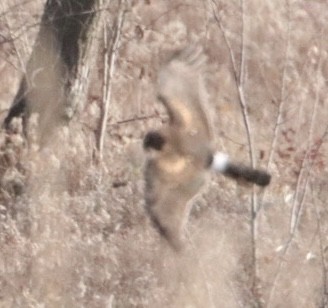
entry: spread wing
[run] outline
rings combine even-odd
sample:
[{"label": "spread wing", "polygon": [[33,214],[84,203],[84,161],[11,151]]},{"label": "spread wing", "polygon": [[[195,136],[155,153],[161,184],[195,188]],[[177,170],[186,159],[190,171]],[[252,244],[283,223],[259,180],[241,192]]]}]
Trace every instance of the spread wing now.
[{"label": "spread wing", "polygon": [[151,200],[146,198],[147,205],[146,208],[151,219],[154,225],[162,236],[166,239],[175,250],[180,250],[182,243],[182,233],[184,225],[188,216],[188,202],[190,199],[190,195],[186,193],[178,187],[171,187],[166,183],[160,183],[161,187],[156,196],[156,200]]},{"label": "spread wing", "polygon": [[204,78],[204,69],[206,58],[201,47],[192,45],[174,54],[172,58],[161,68],[158,78],[158,96],[166,108],[169,115],[169,125],[173,126],[186,132],[197,134],[197,137],[206,138],[208,141],[211,137],[211,130],[209,121],[205,110],[206,106],[206,94]]},{"label": "spread wing", "polygon": [[161,68],[158,78],[158,96],[166,108],[169,115],[169,123],[157,132],[148,135],[145,145],[154,149],[155,155],[149,157],[145,169],[145,190],[146,208],[154,224],[163,235],[176,250],[181,246],[182,229],[190,211],[190,201],[199,191],[205,182],[207,171],[208,159],[211,153],[211,130],[208,118],[205,111],[204,105],[206,101],[203,69],[206,59],[201,47],[191,46],[177,53]]}]

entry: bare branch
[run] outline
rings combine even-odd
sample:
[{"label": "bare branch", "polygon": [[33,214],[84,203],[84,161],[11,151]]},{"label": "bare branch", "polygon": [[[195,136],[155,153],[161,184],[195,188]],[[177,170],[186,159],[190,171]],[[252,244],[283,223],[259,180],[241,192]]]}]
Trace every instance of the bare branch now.
[{"label": "bare branch", "polygon": [[[319,78],[322,61],[322,51],[320,47],[319,61],[316,74],[316,93],[315,100],[312,111],[311,120],[307,142],[307,150],[301,165],[299,174],[294,195],[290,224],[289,236],[284,246],[280,259],[277,270],[275,274],[267,303],[270,308],[270,303],[276,288],[277,282],[280,276],[282,267],[285,262],[285,257],[295,236],[299,222],[299,219],[303,209],[305,202],[306,196],[308,189],[308,185],[311,175],[312,168],[314,163],[314,158],[310,155],[313,148],[313,135],[314,127],[316,123],[316,118],[318,106],[319,98]],[[316,146],[316,151],[318,152],[322,144],[324,139],[327,134],[327,128],[326,130],[320,139],[323,141]]]},{"label": "bare branch", "polygon": [[315,207],[316,216],[318,227],[319,243],[320,255],[322,271],[323,295],[323,299],[322,307],[326,307],[324,306],[328,304],[327,300],[328,298],[328,264],[326,264],[325,255],[325,249],[323,241],[323,233],[322,229],[321,216],[316,202],[314,199],[313,193],[313,189],[311,189],[312,193],[312,197],[313,203]]},{"label": "bare branch", "polygon": [[11,6],[7,9],[5,10],[2,8],[3,11],[0,13],[0,17],[1,19],[4,15],[5,16],[13,11],[19,7],[22,7],[29,3],[33,2],[35,0],[25,0],[27,1],[23,1],[15,4]]},{"label": "bare branch", "polygon": [[287,36],[285,48],[285,53],[284,51],[285,57],[284,67],[283,69],[281,87],[280,100],[277,117],[274,129],[273,137],[270,148],[269,152],[269,156],[267,164],[267,169],[269,169],[271,165],[278,138],[278,135],[280,131],[280,126],[283,119],[282,120],[282,115],[284,108],[286,100],[286,77],[287,65],[289,57],[290,43],[290,36],[291,32],[290,25],[290,7],[289,0],[287,0]]},{"label": "bare branch", "polygon": [[157,114],[148,115],[144,116],[140,116],[126,119],[110,124],[110,126],[125,124],[137,121],[142,121],[150,119],[158,118],[162,118],[166,116],[164,115],[162,116],[156,113]]},{"label": "bare branch", "polygon": [[[8,41],[12,41],[14,49],[20,64],[20,67],[24,74],[25,72],[26,74],[26,66],[23,60],[22,52],[21,48],[18,47],[15,41],[14,34],[13,34],[11,25],[9,17],[8,19],[6,14],[3,17],[7,26],[8,26],[9,33],[10,39],[6,40]],[[3,10],[4,8],[4,4],[2,2],[1,6]],[[8,62],[9,62],[7,59],[5,60]],[[0,45],[2,43],[1,41]],[[5,40],[4,42],[6,42]]]},{"label": "bare branch", "polygon": [[108,41],[107,25],[104,23],[104,42],[105,46],[104,63],[104,73],[103,96],[103,101],[101,118],[100,123],[99,132],[97,140],[97,148],[99,156],[99,160],[102,160],[105,135],[107,124],[108,115],[112,89],[112,78],[114,73],[118,48],[120,42],[122,26],[123,26],[125,11],[125,0],[121,0],[119,12],[115,27],[113,33],[112,41]]},{"label": "bare branch", "polygon": [[[281,90],[280,92],[279,105],[275,125],[268,158],[267,165],[266,169],[268,170],[271,166],[276,148],[277,143],[281,125],[286,121],[283,118],[283,112],[285,108],[285,103],[287,99],[286,90],[287,92],[286,86],[287,64],[289,59],[290,47],[291,25],[290,11],[290,7],[289,0],[286,0],[287,8],[287,35],[284,53],[284,65],[282,74],[281,85]],[[258,213],[261,210],[264,200],[266,197],[266,192],[265,190],[261,200],[260,205],[257,210]]]},{"label": "bare branch", "polygon": [[[316,121],[317,112],[319,100],[319,76],[322,62],[321,49],[320,47],[319,62],[317,67],[316,78],[316,92],[314,105],[312,111],[309,133],[307,143],[307,151],[303,160],[302,163],[298,180],[294,197],[294,200],[292,208],[292,212],[290,228],[290,234],[294,233],[296,228],[301,210],[302,205],[300,205],[298,209],[297,202],[298,196],[301,190],[304,196],[307,186],[307,179],[304,187],[301,188],[301,180],[302,176],[305,171],[305,165],[306,161],[311,167],[313,164],[313,158],[310,157],[310,153],[313,148],[312,146],[313,142],[313,136],[314,128]],[[309,170],[306,171],[309,173]]]},{"label": "bare branch", "polygon": [[[247,102],[245,97],[244,88],[244,80],[245,44],[244,40],[245,35],[244,24],[244,17],[242,17],[242,27],[241,44],[242,42],[241,51],[241,64],[240,73],[238,74],[237,66],[234,54],[232,50],[231,44],[227,38],[225,30],[219,17],[216,13],[214,7],[216,4],[214,0],[211,0],[214,17],[221,32],[223,36],[226,45],[228,49],[233,71],[233,75],[235,80],[238,93],[239,102],[241,109],[247,137],[249,150],[249,156],[252,167],[255,167],[255,161],[251,128],[247,107]],[[241,4],[242,16],[244,16],[244,4],[243,0],[241,0]]]},{"label": "bare branch", "polygon": [[[246,56],[245,35],[246,37],[244,17],[245,13],[245,8],[244,1],[240,0],[242,21],[241,45],[240,66],[240,71],[238,75],[237,65],[231,45],[226,35],[225,30],[219,17],[216,13],[214,7],[217,6],[214,0],[211,0],[213,15],[222,34],[226,45],[228,49],[233,71],[233,75],[235,80],[238,93],[239,103],[241,109],[248,145],[248,152],[251,165],[254,169],[256,164],[255,157],[255,152],[253,142],[253,136],[247,107],[248,105],[245,97],[244,86],[245,62]],[[257,204],[257,194],[255,188],[253,187],[251,198],[250,211],[250,227],[251,235],[252,263],[253,267],[252,290],[254,292],[256,288],[257,266],[256,246],[257,228],[256,222]]]},{"label": "bare branch", "polygon": [[230,43],[226,35],[226,33],[221,21],[220,17],[217,14],[215,10],[215,6],[217,9],[217,5],[215,1],[213,0],[211,0],[211,3],[213,15],[221,32],[225,43],[228,49],[231,63],[232,64],[233,74],[234,77],[236,82],[236,85],[238,85],[240,81],[237,77],[238,75],[237,71],[237,67],[235,57]]}]

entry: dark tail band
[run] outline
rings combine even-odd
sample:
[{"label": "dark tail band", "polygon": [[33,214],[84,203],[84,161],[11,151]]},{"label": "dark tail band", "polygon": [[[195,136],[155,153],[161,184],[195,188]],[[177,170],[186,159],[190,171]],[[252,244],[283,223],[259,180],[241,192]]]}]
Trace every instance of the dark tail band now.
[{"label": "dark tail band", "polygon": [[266,186],[270,183],[271,179],[271,175],[266,172],[267,171],[262,170],[254,169],[250,167],[238,164],[230,163],[228,163],[224,171],[223,170],[223,174],[229,177],[233,178],[237,180],[240,179],[244,180],[248,182],[254,183],[260,186]]}]

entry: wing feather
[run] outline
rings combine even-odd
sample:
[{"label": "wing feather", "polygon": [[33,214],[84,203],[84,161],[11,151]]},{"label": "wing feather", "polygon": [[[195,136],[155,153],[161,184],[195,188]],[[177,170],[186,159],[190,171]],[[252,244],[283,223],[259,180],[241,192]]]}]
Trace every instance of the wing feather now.
[{"label": "wing feather", "polygon": [[211,138],[211,130],[209,118],[205,111],[206,105],[206,93],[204,75],[204,65],[207,59],[203,52],[203,49],[199,46],[192,45],[177,53],[161,68],[158,78],[158,96],[166,108],[170,119],[170,125],[174,126],[186,132],[189,132],[208,140]]}]

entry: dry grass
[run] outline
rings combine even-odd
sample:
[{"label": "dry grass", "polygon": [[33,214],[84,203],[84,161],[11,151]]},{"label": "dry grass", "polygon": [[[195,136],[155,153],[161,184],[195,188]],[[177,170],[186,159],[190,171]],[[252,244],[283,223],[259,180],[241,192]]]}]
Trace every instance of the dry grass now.
[{"label": "dry grass", "polygon": [[[83,113],[67,128],[60,129],[49,141],[47,146],[40,150],[33,140],[35,125],[31,123],[31,140],[28,146],[22,137],[21,123],[16,121],[13,135],[0,134],[0,307],[299,307],[328,307],[328,144],[327,121],[328,117],[327,84],[327,26],[328,4],[324,1],[245,1],[243,12],[238,1],[151,1],[133,1],[125,17],[111,88],[112,92],[103,151],[103,161],[97,165],[93,160],[100,110],[103,66],[101,54],[94,70],[88,103]],[[209,56],[208,80],[218,149],[226,151],[239,160],[249,161],[249,144],[239,102],[240,98],[235,79],[243,69],[242,87],[256,164],[268,169],[273,175],[273,182],[265,191],[255,190],[252,200],[252,189],[241,187],[223,177],[214,175],[206,190],[196,201],[188,226],[188,240],[186,251],[179,255],[174,254],[159,237],[146,216],[143,207],[143,156],[141,148],[142,137],[149,128],[159,126],[166,117],[161,106],[156,101],[153,87],[158,66],[168,52],[195,40],[202,41]],[[17,1],[4,1],[0,6],[0,120],[4,117],[17,89],[32,47],[44,1]],[[258,212],[255,220],[251,220],[251,201]],[[257,281],[251,281],[256,269]]]}]

